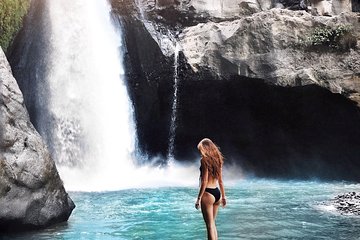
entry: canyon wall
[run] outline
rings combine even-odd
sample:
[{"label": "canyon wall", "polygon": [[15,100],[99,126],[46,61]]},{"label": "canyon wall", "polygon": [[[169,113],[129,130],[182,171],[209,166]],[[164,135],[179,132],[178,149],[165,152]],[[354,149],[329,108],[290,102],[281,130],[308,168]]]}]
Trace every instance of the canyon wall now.
[{"label": "canyon wall", "polygon": [[[135,108],[140,148],[149,156],[166,156],[168,147],[171,110],[174,87],[174,67],[178,70],[179,79],[175,144],[175,156],[177,160],[191,161],[197,158],[196,143],[204,137],[210,137],[221,146],[229,162],[234,162],[251,174],[270,177],[345,179],[359,179],[355,170],[359,168],[357,156],[360,136],[359,93],[360,64],[359,59],[359,16],[351,11],[350,4],[338,5],[333,1],[331,7],[335,9],[330,16],[323,16],[311,9],[319,6],[308,2],[304,5],[299,1],[255,1],[147,1],[113,0],[114,14],[122,24],[127,51],[126,58],[128,85]],[[320,29],[336,29],[347,28],[346,36],[337,46],[315,45],[311,41]],[[175,47],[178,43],[181,49],[176,67],[174,58]]]}]

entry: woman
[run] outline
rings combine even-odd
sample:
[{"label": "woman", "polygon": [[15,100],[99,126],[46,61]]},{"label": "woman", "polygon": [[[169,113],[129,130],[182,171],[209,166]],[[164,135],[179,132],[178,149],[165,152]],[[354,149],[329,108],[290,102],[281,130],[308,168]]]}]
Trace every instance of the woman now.
[{"label": "woman", "polygon": [[[204,220],[206,224],[207,231],[207,235],[209,240],[216,240],[218,239],[216,226],[215,223],[217,212],[221,202],[224,208],[226,206],[226,202],[225,193],[224,187],[222,179],[222,173],[223,157],[220,151],[216,145],[209,139],[205,138],[206,139],[201,140],[197,147],[201,154],[201,160],[200,175],[201,183],[199,192],[197,200],[195,204],[195,208],[198,209],[201,202],[201,208]],[[219,191],[218,184],[220,188]]]}]

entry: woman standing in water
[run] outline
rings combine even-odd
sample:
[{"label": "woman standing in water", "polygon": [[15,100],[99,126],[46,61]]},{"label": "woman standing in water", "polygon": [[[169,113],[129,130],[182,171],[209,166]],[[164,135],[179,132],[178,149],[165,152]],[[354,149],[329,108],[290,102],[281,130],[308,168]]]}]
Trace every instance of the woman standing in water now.
[{"label": "woman standing in water", "polygon": [[201,158],[200,177],[201,183],[197,200],[195,204],[195,208],[198,209],[201,202],[201,208],[204,220],[206,224],[207,231],[207,235],[209,240],[216,240],[218,239],[216,226],[215,223],[217,212],[221,202],[224,208],[226,206],[226,202],[225,193],[224,187],[222,179],[222,175],[223,157],[218,147],[209,139],[205,138],[206,139],[201,140],[197,147],[201,154]]}]

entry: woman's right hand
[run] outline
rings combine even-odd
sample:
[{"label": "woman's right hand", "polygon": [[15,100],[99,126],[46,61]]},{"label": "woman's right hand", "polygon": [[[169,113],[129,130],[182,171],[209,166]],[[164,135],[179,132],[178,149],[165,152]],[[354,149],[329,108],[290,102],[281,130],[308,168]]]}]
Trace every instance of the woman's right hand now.
[{"label": "woman's right hand", "polygon": [[222,198],[222,207],[225,207],[227,203],[226,198]]},{"label": "woman's right hand", "polygon": [[195,208],[198,210],[200,206],[200,199],[198,198],[195,204]]}]

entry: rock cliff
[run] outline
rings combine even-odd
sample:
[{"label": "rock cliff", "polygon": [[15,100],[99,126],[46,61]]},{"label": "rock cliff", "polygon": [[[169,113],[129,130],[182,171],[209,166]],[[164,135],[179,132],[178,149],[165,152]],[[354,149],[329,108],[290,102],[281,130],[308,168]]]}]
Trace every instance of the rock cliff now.
[{"label": "rock cliff", "polygon": [[[269,83],[281,86],[294,86],[316,84],[328,89],[335,93],[340,93],[360,103],[360,78],[360,50],[360,15],[351,11],[351,0],[317,1],[310,1],[302,7],[302,1],[245,1],[241,0],[233,1],[193,1],[137,1],[138,14],[136,10],[132,13],[139,16],[147,30],[158,44],[164,55],[169,56],[174,53],[175,45],[180,44],[186,60],[195,72],[201,69],[210,70],[214,76],[224,76],[235,75],[266,79]],[[345,26],[349,30],[338,38],[337,48],[326,46],[326,41],[330,42],[335,36],[335,31]],[[329,12],[326,16],[314,16],[308,8],[314,8]],[[334,31],[334,35],[326,35],[321,32],[327,30]],[[325,10],[321,6],[330,4],[329,11]],[[293,11],[287,9],[307,9],[308,11]],[[326,38],[324,42],[320,42],[319,37]],[[324,47],[313,47],[320,44]]]},{"label": "rock cliff", "polygon": [[[331,9],[342,14],[330,16],[318,16],[320,7],[308,1],[180,1],[164,0],[152,1],[112,0],[114,13],[122,24],[126,50],[125,63],[131,97],[134,102],[140,148],[150,156],[167,156],[175,66],[178,71],[179,80],[175,145],[175,157],[179,160],[192,160],[197,157],[196,144],[203,137],[210,137],[221,146],[228,162],[235,162],[247,172],[258,176],[296,178],[314,178],[360,180],[355,169],[360,169],[358,161],[360,138],[360,113],[355,101],[359,101],[359,32],[358,15],[352,12],[349,5],[336,5],[336,1],[332,1]],[[341,27],[351,28],[347,46],[315,46],[310,42],[319,30]],[[181,47],[177,66],[175,64],[174,53],[176,44]]]},{"label": "rock cliff", "polygon": [[194,70],[206,67],[221,75],[236,75],[267,79],[267,81],[280,86],[299,86],[311,84],[317,84],[335,93],[340,93],[359,101],[360,83],[360,52],[356,47],[356,42],[360,39],[360,35],[353,36],[352,48],[347,49],[343,48],[338,50],[329,48],[316,49],[306,46],[306,42],[316,29],[334,29],[338,26],[350,26],[354,34],[360,33],[359,16],[353,13],[349,13],[331,17],[315,17],[306,12],[277,9],[273,9],[268,11],[262,12],[243,18],[229,22],[214,23],[209,22],[184,29],[179,38],[185,57]]},{"label": "rock cliff", "polygon": [[1,127],[0,146],[1,153],[0,158],[0,232],[15,231],[33,229],[44,227],[56,223],[66,221],[74,208],[74,204],[66,192],[56,169],[55,163],[51,158],[47,148],[41,138],[32,125],[25,107],[22,94],[11,72],[10,67],[2,50],[0,48],[0,90],[1,94],[0,105],[1,113],[0,123]]}]

